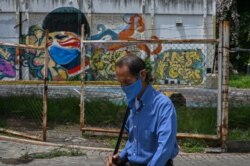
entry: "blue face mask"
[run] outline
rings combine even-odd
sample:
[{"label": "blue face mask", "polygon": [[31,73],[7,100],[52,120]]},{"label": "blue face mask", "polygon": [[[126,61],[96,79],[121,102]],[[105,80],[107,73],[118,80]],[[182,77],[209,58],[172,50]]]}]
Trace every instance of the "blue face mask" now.
[{"label": "blue face mask", "polygon": [[70,48],[66,48],[55,45],[52,45],[49,49],[49,53],[52,58],[53,59],[55,63],[62,65],[68,64],[69,63],[75,59],[76,57],[80,55],[80,51],[78,49]]},{"label": "blue face mask", "polygon": [[141,79],[138,79],[137,81],[130,85],[126,86],[122,86],[122,89],[126,95],[127,99],[127,102],[130,103],[135,99],[142,89],[142,83]]}]

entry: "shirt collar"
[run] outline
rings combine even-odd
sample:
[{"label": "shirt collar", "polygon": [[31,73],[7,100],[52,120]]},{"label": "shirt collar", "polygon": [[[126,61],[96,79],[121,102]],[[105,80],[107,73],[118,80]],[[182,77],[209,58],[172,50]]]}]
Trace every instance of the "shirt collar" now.
[{"label": "shirt collar", "polygon": [[147,86],[141,98],[140,99],[143,105],[143,106],[147,104],[151,96],[151,93],[153,89],[153,88],[150,84],[148,85]]},{"label": "shirt collar", "polygon": [[128,103],[129,107],[132,109],[134,108],[136,110],[139,108],[141,108],[147,104],[151,96],[151,93],[153,89],[153,88],[149,83],[145,89],[144,93],[143,94],[139,100],[137,98],[130,103]]}]

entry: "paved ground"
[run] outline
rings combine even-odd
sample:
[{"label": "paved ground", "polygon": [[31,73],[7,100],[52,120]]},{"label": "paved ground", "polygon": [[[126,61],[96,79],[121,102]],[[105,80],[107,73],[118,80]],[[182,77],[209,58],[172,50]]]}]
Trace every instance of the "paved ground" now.
[{"label": "paved ground", "polygon": [[[24,166],[45,166],[43,165],[52,166],[103,166],[106,158],[112,152],[105,150],[90,150],[84,149],[78,150],[84,153],[83,155],[75,157],[67,157],[63,156],[59,157],[39,159],[33,159],[33,160],[28,157],[24,160],[16,160],[23,156],[30,154],[40,153],[44,154],[53,151],[54,149],[58,149],[58,147],[50,146],[45,146],[20,143],[10,141],[6,141],[0,138],[0,166],[8,166],[13,165]],[[180,153],[174,161],[175,166],[250,166],[250,153],[240,154],[225,153],[209,154],[204,153],[192,154]],[[61,149],[66,149],[64,148],[61,147]]]}]

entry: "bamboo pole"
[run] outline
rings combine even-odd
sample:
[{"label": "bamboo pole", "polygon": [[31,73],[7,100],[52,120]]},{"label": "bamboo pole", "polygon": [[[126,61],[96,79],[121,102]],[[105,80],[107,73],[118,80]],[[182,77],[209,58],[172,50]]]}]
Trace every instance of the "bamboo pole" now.
[{"label": "bamboo pole", "polygon": [[72,145],[59,144],[53,143],[43,142],[41,141],[31,140],[16,138],[5,136],[1,136],[0,134],[0,140],[11,141],[21,143],[37,145],[42,146],[48,146],[57,147],[72,148],[90,151],[101,151],[112,152],[113,150],[114,149],[106,148],[89,147],[84,146]]},{"label": "bamboo pole", "polygon": [[198,134],[184,133],[177,133],[177,138],[190,138],[197,139],[212,140],[219,140],[219,137],[216,135],[212,135]]},{"label": "bamboo pole", "polygon": [[[137,43],[166,43],[164,44],[171,43],[177,43],[175,44],[184,43],[202,43],[200,44],[209,43],[215,43],[220,42],[216,39],[181,39],[183,40],[175,39],[164,39],[154,40],[148,39],[142,40],[138,39],[140,40],[116,40],[110,41],[92,40],[82,40],[82,42],[87,44],[88,43],[105,43],[109,44],[116,43],[126,43],[130,44]],[[10,43],[0,42],[0,45],[7,46],[23,48],[28,48],[33,49],[44,50],[45,48],[45,46],[38,46],[30,45],[20,44],[16,44]]]},{"label": "bamboo pole", "polygon": [[230,34],[230,25],[229,21],[223,21],[223,60],[222,79],[222,120],[221,128],[222,126],[221,133],[221,145],[223,150],[227,151],[226,140],[227,142],[228,132],[228,91],[229,73],[229,60]]},{"label": "bamboo pole", "polygon": [[156,43],[154,44],[161,43],[166,44],[170,43],[183,44],[197,43],[201,44],[212,43],[216,43],[220,41],[216,39],[181,39],[183,40],[177,39],[160,39],[156,40],[148,39],[143,40],[137,39],[139,40],[113,40],[109,41],[95,40],[84,40],[81,42],[88,44],[100,43],[107,44],[127,44],[125,43],[129,44],[146,43]]},{"label": "bamboo pole", "polygon": [[[183,133],[177,133],[177,138],[191,138],[198,139],[213,140],[219,140],[219,137],[216,135],[211,135],[199,134]],[[81,128],[82,131],[99,132],[108,133],[119,133],[119,130],[117,129],[105,129],[99,128],[87,127],[85,128]]]},{"label": "bamboo pole", "polygon": [[44,142],[46,141],[47,133],[47,107],[48,91],[48,49],[47,51],[48,37],[49,33],[47,29],[46,31],[45,41],[46,43],[45,51],[44,66],[44,81],[43,98],[43,114],[42,131],[43,140]]},{"label": "bamboo pole", "polygon": [[21,137],[34,140],[38,140],[41,141],[41,138],[37,136],[33,136],[26,133],[14,131],[12,130],[1,128],[0,129],[1,134],[2,133],[11,134],[12,135]]},{"label": "bamboo pole", "polygon": [[81,89],[80,106],[80,129],[84,127],[84,89],[85,73],[85,46],[83,45],[84,35],[84,23],[81,27],[81,73],[82,71],[81,78]]},{"label": "bamboo pole", "polygon": [[85,127],[80,129],[83,131],[86,131],[97,132],[112,133],[119,133],[119,129],[107,129],[99,128],[89,127]]},{"label": "bamboo pole", "polygon": [[13,47],[24,48],[31,49],[44,50],[45,48],[45,46],[38,46],[30,45],[20,44],[8,43],[4,42],[0,42],[0,45],[3,46],[8,46]]},{"label": "bamboo pole", "polygon": [[222,107],[222,64],[223,48],[223,24],[221,21],[219,24],[219,39],[220,41],[218,47],[218,78],[218,89],[217,93],[218,97],[217,100],[218,105],[217,106],[217,134],[221,139],[221,127],[222,121],[221,123]]},{"label": "bamboo pole", "polygon": [[155,36],[155,29],[154,31],[155,27],[155,9],[156,11],[155,7],[156,8],[155,4],[156,6],[155,1],[156,0],[152,0],[151,3],[150,19],[150,24],[151,32],[151,36]]}]

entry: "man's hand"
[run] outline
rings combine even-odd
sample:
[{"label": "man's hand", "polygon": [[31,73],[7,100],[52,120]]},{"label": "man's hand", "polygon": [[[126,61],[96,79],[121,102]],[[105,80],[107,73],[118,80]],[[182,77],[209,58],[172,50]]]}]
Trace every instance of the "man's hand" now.
[{"label": "man's hand", "polygon": [[106,161],[106,166],[117,166],[121,165],[122,160],[121,159],[118,154],[113,155],[115,156],[109,156]]}]

